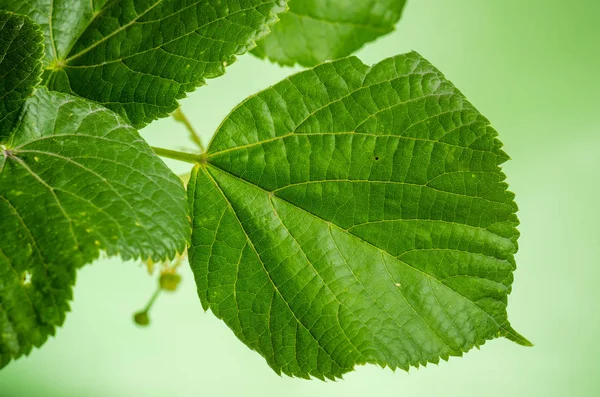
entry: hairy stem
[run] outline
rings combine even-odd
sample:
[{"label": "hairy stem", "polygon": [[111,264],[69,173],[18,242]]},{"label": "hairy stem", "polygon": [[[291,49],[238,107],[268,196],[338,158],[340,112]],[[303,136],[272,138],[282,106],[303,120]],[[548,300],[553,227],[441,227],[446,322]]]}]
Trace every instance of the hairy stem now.
[{"label": "hairy stem", "polygon": [[189,121],[189,120],[182,111],[180,107],[174,112],[172,113],[172,117],[177,121],[181,123],[185,126],[188,131],[193,142],[200,148],[203,153],[206,151],[205,147],[199,135],[193,127]]},{"label": "hairy stem", "polygon": [[202,161],[202,155],[195,154],[178,151],[156,147],[151,147],[154,152],[159,156],[189,163],[196,164]]}]

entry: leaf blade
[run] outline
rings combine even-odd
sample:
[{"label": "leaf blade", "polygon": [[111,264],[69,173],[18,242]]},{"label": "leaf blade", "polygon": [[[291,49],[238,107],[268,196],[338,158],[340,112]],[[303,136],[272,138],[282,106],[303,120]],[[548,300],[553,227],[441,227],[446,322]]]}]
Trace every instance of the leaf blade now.
[{"label": "leaf blade", "polygon": [[0,0],[0,8],[12,11],[16,13],[27,15],[42,28],[45,34],[45,53],[43,59],[43,67],[49,67],[54,65],[67,54],[77,38],[82,33],[93,18],[95,12],[100,11],[106,1],[89,1],[71,2],[59,0],[34,0],[30,1],[10,0]]},{"label": "leaf blade", "polygon": [[177,108],[177,101],[205,83],[206,79],[218,77],[225,73],[225,67],[234,62],[237,55],[245,54],[261,38],[269,32],[269,27],[276,22],[278,14],[285,10],[285,0],[263,0],[210,2],[199,0],[122,0],[107,2],[79,2],[75,5],[69,0],[35,0],[31,2],[0,0],[0,6],[29,13],[45,28],[47,47],[46,65],[50,69],[46,84],[50,89],[75,94],[102,104],[126,118],[135,128],[140,128],[160,117],[164,117]]},{"label": "leaf blade", "polygon": [[[517,209],[499,166],[507,157],[488,122],[442,74],[415,52],[388,59],[370,68],[351,57],[302,72],[248,99],[226,118],[210,145],[205,164],[200,165],[193,178],[199,186],[190,191],[193,225],[190,256],[202,304],[224,320],[243,342],[263,355],[274,369],[293,376],[338,378],[358,364],[371,363],[404,369],[457,356],[500,335],[528,344],[508,323],[506,305],[515,267]],[[209,200],[205,192],[211,192],[214,208],[193,207]]]},{"label": "leaf blade", "polygon": [[4,142],[11,132],[17,121],[26,98],[30,95],[34,87],[39,83],[42,70],[40,59],[43,50],[42,43],[43,37],[39,28],[27,17],[0,10],[0,70],[2,70],[0,77],[3,82],[0,92],[0,134],[0,143]]},{"label": "leaf blade", "polygon": [[0,232],[4,238],[0,242],[0,271],[4,276],[0,289],[0,360],[3,365],[39,346],[64,322],[77,268],[96,259],[101,251],[110,256],[119,255],[124,259],[149,258],[156,260],[171,258],[184,251],[189,232],[184,189],[181,182],[151,150],[135,130],[114,113],[96,104],[69,95],[48,91],[42,87],[27,101],[21,122],[1,154],[0,179]]},{"label": "leaf blade", "polygon": [[368,43],[392,32],[396,23],[400,19],[406,0],[386,0],[369,3],[347,0],[337,0],[326,4],[316,0],[295,0],[290,2],[290,10],[281,16],[281,21],[273,27],[273,33],[259,42],[257,47],[252,53],[260,58],[266,58],[285,66],[291,66],[297,63],[303,66],[310,67],[328,60],[334,60],[350,55]]}]

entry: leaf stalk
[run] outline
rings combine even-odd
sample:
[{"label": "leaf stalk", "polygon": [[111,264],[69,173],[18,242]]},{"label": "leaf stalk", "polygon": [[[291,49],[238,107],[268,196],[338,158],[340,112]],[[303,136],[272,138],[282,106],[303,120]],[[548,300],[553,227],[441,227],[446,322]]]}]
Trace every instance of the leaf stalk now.
[{"label": "leaf stalk", "polygon": [[176,160],[193,164],[196,164],[202,161],[203,156],[197,154],[178,151],[163,148],[155,147],[151,147],[152,149],[158,156],[162,157]]}]

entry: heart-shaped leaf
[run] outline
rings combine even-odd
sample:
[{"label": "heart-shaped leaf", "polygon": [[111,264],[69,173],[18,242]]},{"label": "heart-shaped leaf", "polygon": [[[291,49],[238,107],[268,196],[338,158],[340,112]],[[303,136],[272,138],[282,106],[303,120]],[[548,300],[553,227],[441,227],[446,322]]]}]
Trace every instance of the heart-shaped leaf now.
[{"label": "heart-shaped leaf", "polygon": [[486,120],[442,74],[415,52],[368,67],[355,58],[342,59],[293,76],[245,101],[226,118],[214,137],[204,161],[196,166],[189,187],[193,226],[190,256],[202,304],[225,322],[246,345],[262,354],[274,370],[297,377],[337,378],[358,364],[370,363],[406,369],[458,355],[501,335],[521,344],[530,344],[510,326],[505,308],[512,285],[518,236],[515,197],[509,192],[499,165],[507,159],[495,132]]}]

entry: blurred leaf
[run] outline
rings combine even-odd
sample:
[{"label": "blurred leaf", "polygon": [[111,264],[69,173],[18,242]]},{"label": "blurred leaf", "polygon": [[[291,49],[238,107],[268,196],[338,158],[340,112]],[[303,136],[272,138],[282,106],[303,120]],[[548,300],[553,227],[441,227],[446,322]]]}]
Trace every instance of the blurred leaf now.
[{"label": "blurred leaf", "polygon": [[355,58],[346,58],[300,73],[246,100],[227,117],[213,139],[204,162],[196,166],[189,185],[193,227],[190,259],[202,305],[224,321],[246,345],[262,354],[275,371],[301,377],[338,378],[358,364],[371,363],[403,369],[457,356],[500,335],[524,345],[530,343],[511,328],[506,314],[507,297],[511,290],[518,233],[514,195],[509,192],[499,165],[507,159],[495,132],[486,120],[440,72],[415,52],[390,58],[370,68]]},{"label": "blurred leaf", "polygon": [[43,343],[65,319],[77,268],[96,259],[101,251],[109,255],[120,255],[123,259],[150,258],[156,261],[169,259],[184,251],[189,231],[184,187],[181,182],[152,151],[133,128],[125,124],[118,115],[92,102],[41,88],[26,102],[21,122],[0,154],[0,303],[0,367]]},{"label": "blurred leaf", "polygon": [[282,65],[293,65],[297,63],[304,66],[314,66],[327,60],[332,60],[351,55],[365,44],[393,31],[395,26],[401,15],[406,0],[382,0],[372,1],[338,0],[325,1],[319,0],[291,0],[289,4],[290,10],[281,16],[281,21],[274,26],[271,34],[259,42],[253,53],[261,58],[267,58]]},{"label": "blurred leaf", "polygon": [[29,18],[9,12],[0,11],[0,135],[0,144],[6,139],[14,127],[26,99],[31,93],[34,86],[38,84],[42,70],[40,60],[43,50],[43,35],[39,28]]},{"label": "blurred leaf", "polygon": [[119,0],[109,1],[29,0],[0,0],[0,7],[29,15],[44,28],[46,36],[46,52],[45,65],[48,69],[47,84],[50,89],[71,93],[99,102],[125,117],[135,126],[139,128],[160,117],[164,117],[177,108],[177,100],[204,83],[205,79],[217,77],[225,73],[225,66],[234,62],[235,56],[246,52],[255,45],[255,41],[267,34],[270,26],[277,20],[276,15],[285,9],[285,0],[229,0],[217,1],[195,0]]}]

